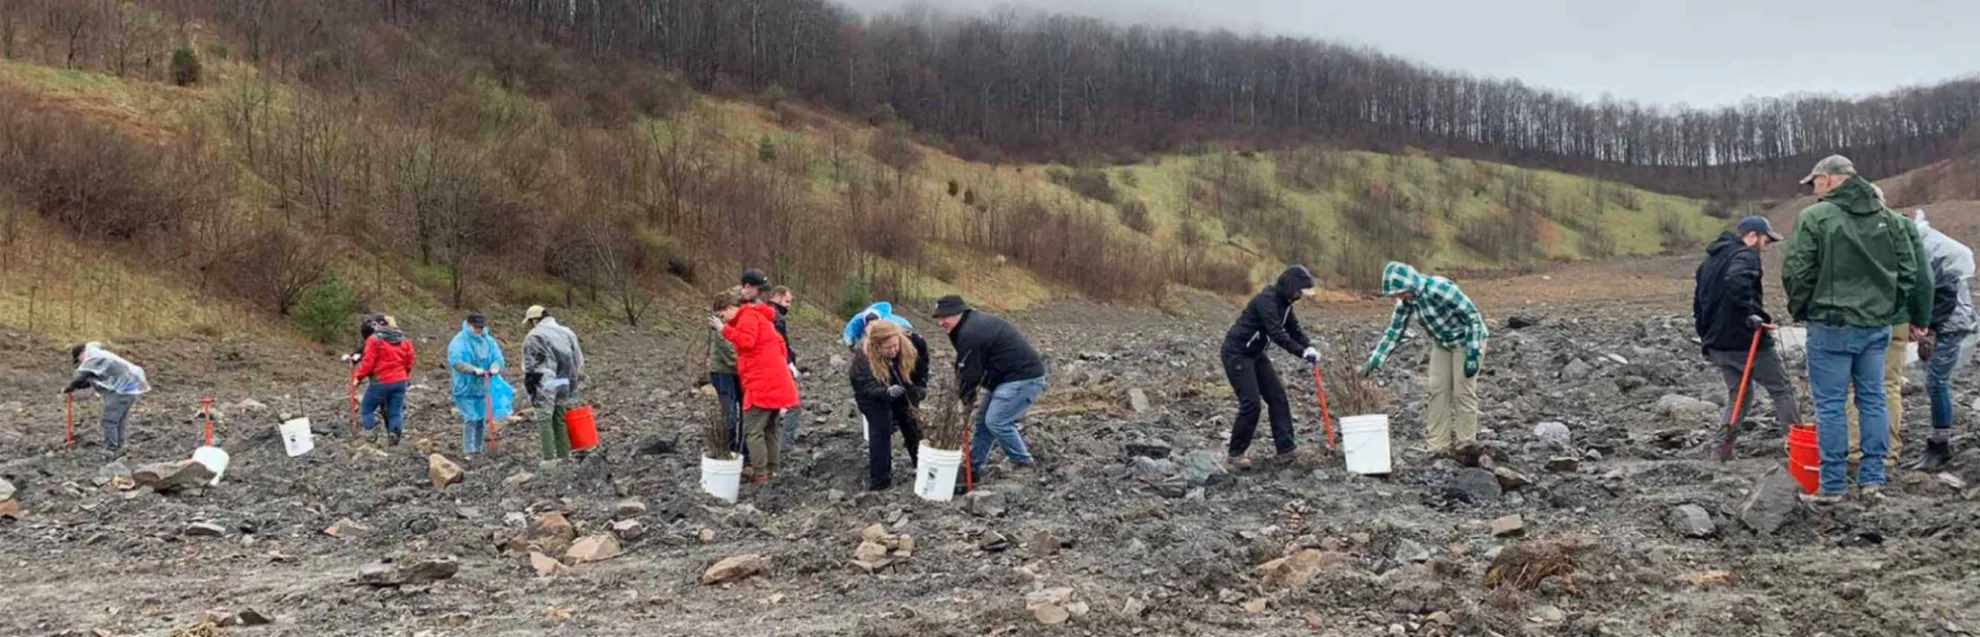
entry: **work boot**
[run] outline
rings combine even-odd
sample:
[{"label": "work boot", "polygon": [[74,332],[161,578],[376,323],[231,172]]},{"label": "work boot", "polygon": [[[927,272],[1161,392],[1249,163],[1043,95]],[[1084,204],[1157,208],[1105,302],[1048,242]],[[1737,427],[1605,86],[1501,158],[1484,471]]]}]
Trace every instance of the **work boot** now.
[{"label": "work boot", "polygon": [[1253,461],[1249,458],[1245,456],[1231,456],[1228,463],[1233,471],[1245,471],[1250,470],[1253,466]]},{"label": "work boot", "polygon": [[1951,458],[1949,441],[1929,441],[1923,454],[1919,460],[1911,466],[1912,470],[1929,472],[1941,470],[1949,465]]},{"label": "work boot", "polygon": [[389,434],[389,446],[399,446],[403,434],[395,432]]}]

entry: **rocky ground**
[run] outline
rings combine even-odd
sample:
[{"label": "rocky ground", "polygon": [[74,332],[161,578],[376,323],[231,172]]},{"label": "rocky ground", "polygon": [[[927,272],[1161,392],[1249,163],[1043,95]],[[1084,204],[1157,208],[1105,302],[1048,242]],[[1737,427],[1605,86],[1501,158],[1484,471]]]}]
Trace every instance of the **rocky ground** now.
[{"label": "rocky ground", "polygon": [[[1800,506],[1781,467],[1784,429],[1763,406],[1743,434],[1734,462],[1712,458],[1722,385],[1696,354],[1681,297],[1640,295],[1618,301],[1575,299],[1574,309],[1491,309],[1495,333],[1481,385],[1488,457],[1473,467],[1422,453],[1422,345],[1402,347],[1373,390],[1392,416],[1397,470],[1387,477],[1352,476],[1323,444],[1309,376],[1280,355],[1308,458],[1277,466],[1261,433],[1255,469],[1232,473],[1221,463],[1232,405],[1214,351],[1231,310],[1207,302],[1168,314],[1068,303],[1014,317],[1051,360],[1054,383],[1024,428],[1046,470],[1021,478],[994,468],[980,493],[945,504],[916,499],[908,472],[891,492],[862,492],[864,450],[828,328],[796,327],[805,365],[806,429],[776,480],[727,505],[700,494],[696,427],[715,405],[693,390],[681,339],[646,332],[586,330],[591,395],[606,427],[604,448],[581,463],[540,466],[527,425],[505,427],[503,452],[463,461],[438,362],[422,370],[408,406],[411,435],[398,448],[367,445],[349,436],[334,354],[236,339],[188,339],[120,344],[149,366],[159,390],[141,402],[126,469],[186,458],[198,443],[197,397],[212,394],[223,408],[219,437],[234,463],[217,487],[140,486],[104,467],[91,399],[78,404],[80,446],[61,450],[63,348],[12,333],[0,397],[0,473],[16,493],[0,499],[1,633],[13,635],[1673,635],[1952,635],[1980,629],[1980,506],[1980,450],[1963,437],[1958,469],[1942,476],[1896,471],[1890,501],[1813,511]],[[1364,354],[1383,326],[1378,305],[1304,308],[1331,351]],[[283,411],[314,418],[318,449],[291,460],[274,431]],[[437,487],[423,445],[459,464],[460,482]],[[453,324],[410,325],[424,352],[440,353]],[[1906,397],[1916,451],[1927,410],[1919,393]],[[1327,380],[1338,412],[1356,389],[1338,372]],[[1976,396],[1968,375],[1956,385],[1962,405]],[[1649,270],[1666,289],[1676,270]],[[1515,313],[1535,324],[1508,329]]]}]

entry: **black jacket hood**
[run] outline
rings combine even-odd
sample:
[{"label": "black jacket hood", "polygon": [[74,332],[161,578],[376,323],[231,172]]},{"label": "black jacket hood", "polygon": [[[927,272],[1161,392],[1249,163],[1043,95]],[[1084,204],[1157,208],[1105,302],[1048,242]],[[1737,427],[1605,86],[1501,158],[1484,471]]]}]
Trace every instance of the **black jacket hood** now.
[{"label": "black jacket hood", "polygon": [[1271,287],[1279,298],[1289,301],[1300,296],[1302,290],[1314,287],[1315,283],[1310,271],[1304,266],[1294,265],[1284,270]]}]

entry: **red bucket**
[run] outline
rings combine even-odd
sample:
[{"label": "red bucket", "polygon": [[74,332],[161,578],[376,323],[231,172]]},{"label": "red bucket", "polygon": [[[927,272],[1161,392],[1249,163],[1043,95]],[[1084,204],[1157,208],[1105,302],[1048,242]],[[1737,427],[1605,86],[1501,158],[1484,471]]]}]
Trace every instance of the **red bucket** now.
[{"label": "red bucket", "polygon": [[1816,428],[1806,424],[1799,424],[1791,427],[1786,439],[1789,473],[1805,493],[1815,493],[1819,487],[1820,451]]},{"label": "red bucket", "polygon": [[585,405],[568,409],[564,415],[572,450],[577,451],[587,450],[597,445],[598,438],[593,407],[589,405]]}]

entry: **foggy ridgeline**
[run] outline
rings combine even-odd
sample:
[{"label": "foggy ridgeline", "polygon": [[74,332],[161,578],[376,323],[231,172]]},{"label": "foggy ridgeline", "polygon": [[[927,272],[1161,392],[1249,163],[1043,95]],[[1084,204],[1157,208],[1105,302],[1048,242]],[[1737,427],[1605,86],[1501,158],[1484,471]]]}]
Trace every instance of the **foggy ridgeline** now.
[{"label": "foggy ridgeline", "polygon": [[[29,211],[70,236],[182,274],[204,294],[230,294],[269,312],[288,316],[340,271],[347,285],[390,257],[394,275],[423,283],[455,308],[489,301],[590,303],[637,325],[669,287],[719,288],[744,264],[767,267],[832,309],[865,298],[920,298],[928,280],[953,281],[989,254],[1008,259],[1046,281],[1104,301],[1154,302],[1169,283],[1242,294],[1258,260],[1321,262],[1334,283],[1365,284],[1384,256],[1422,254],[1431,222],[1400,221],[1423,206],[1382,183],[1365,183],[1346,221],[1386,254],[1325,253],[1349,239],[1323,236],[1238,167],[1200,166],[1224,223],[1257,230],[1267,255],[1220,245],[1191,222],[1158,237],[1139,202],[1108,201],[1091,168],[1052,177],[1084,196],[1077,201],[925,175],[923,146],[981,163],[1058,161],[1088,167],[1145,160],[1159,153],[1311,147],[1399,152],[1406,147],[1600,177],[1658,191],[1725,200],[1786,194],[1816,156],[1845,151],[1869,174],[1888,175],[1949,157],[1980,108],[1980,82],[1959,81],[1858,100],[1806,97],[1759,99],[1736,108],[1690,111],[1617,103],[1591,104],[1510,81],[1478,79],[1328,42],[1122,26],[1067,16],[935,19],[915,14],[864,17],[819,0],[143,0],[122,3],[10,0],[0,4],[0,55],[11,61],[104,74],[161,86],[151,109],[74,109],[71,96],[0,87],[0,201],[10,251]],[[1495,228],[1466,228],[1477,250],[1538,240],[1555,224],[1577,229],[1588,256],[1602,256],[1601,224],[1549,216],[1544,198],[1510,185]],[[782,146],[683,116],[695,108],[695,92],[753,101],[814,143]],[[1277,177],[1344,170],[1329,159],[1286,152]],[[1486,254],[1491,263],[1527,262],[1544,254]],[[1635,197],[1619,187],[1591,195],[1597,202]]]}]

